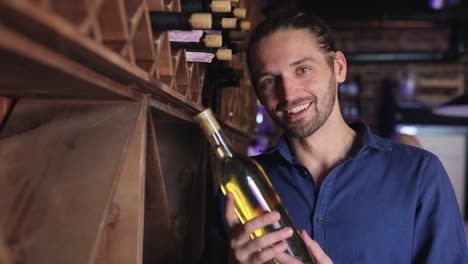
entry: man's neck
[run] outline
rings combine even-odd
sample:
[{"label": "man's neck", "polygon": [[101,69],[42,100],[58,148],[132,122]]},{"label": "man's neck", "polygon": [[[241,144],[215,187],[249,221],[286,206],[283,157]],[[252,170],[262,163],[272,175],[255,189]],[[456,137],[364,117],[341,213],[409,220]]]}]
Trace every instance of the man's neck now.
[{"label": "man's neck", "polygon": [[350,155],[356,134],[354,130],[347,125],[340,115],[333,120],[333,117],[329,118],[319,130],[318,130],[312,135],[306,138],[288,138],[291,145],[291,149],[296,158],[304,164],[312,175],[318,187],[331,170],[337,166],[342,162]]}]

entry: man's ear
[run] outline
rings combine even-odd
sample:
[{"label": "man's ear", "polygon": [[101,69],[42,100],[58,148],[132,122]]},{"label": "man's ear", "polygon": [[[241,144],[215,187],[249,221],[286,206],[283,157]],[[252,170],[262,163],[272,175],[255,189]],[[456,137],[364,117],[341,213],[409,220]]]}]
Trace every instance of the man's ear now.
[{"label": "man's ear", "polygon": [[341,51],[336,51],[335,54],[334,63],[335,77],[338,83],[342,83],[345,81],[347,72],[347,63],[346,59],[344,55]]}]

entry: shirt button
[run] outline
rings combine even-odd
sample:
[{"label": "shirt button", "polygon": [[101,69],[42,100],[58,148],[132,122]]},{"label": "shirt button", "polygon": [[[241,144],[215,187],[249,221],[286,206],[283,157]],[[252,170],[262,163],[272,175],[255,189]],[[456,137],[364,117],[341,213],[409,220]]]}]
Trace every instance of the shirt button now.
[{"label": "shirt button", "polygon": [[324,221],[325,220],[321,217],[317,217],[316,220],[318,224],[322,224]]}]

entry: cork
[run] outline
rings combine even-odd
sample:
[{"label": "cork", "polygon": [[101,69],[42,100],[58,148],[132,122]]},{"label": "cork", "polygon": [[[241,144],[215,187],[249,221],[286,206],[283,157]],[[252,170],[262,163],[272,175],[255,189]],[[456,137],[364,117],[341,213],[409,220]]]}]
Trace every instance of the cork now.
[{"label": "cork", "polygon": [[248,21],[241,21],[241,26],[240,24],[241,30],[246,31],[250,30],[251,26],[251,23]]},{"label": "cork", "polygon": [[228,60],[232,60],[232,50],[230,49],[217,49],[216,54],[216,58],[219,60],[224,60],[224,61]]},{"label": "cork", "polygon": [[212,1],[211,4],[211,8],[212,12],[217,13],[226,13],[231,12],[232,7],[231,6],[231,2],[229,1]]},{"label": "cork", "polygon": [[204,42],[206,47],[215,48],[222,47],[222,37],[221,35],[213,34],[206,34],[204,38]]},{"label": "cork", "polygon": [[234,17],[241,19],[247,18],[246,17],[247,12],[245,8],[234,8],[233,13]]},{"label": "cork", "polygon": [[190,17],[190,23],[193,29],[211,29],[212,27],[212,15],[209,13],[193,13]]},{"label": "cork", "polygon": [[222,18],[221,23],[222,28],[229,29],[227,28],[231,29],[235,29],[236,27],[237,19],[235,18]]}]

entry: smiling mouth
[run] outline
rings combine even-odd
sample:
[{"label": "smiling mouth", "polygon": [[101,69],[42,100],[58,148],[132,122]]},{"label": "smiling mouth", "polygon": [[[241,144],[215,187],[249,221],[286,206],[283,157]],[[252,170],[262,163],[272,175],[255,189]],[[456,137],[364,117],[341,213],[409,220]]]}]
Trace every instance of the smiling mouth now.
[{"label": "smiling mouth", "polygon": [[307,103],[305,104],[299,105],[294,107],[287,110],[285,111],[289,114],[296,114],[303,111],[308,108],[311,104],[312,103]]}]

